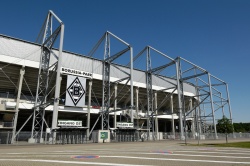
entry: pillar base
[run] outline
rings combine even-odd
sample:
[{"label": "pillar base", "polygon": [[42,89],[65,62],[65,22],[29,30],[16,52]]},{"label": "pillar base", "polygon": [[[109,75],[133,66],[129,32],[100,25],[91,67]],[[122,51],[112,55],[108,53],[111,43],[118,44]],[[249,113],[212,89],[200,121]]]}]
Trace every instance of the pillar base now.
[{"label": "pillar base", "polygon": [[185,140],[185,136],[180,136],[180,140]]},{"label": "pillar base", "polygon": [[175,135],[168,135],[168,139],[173,139],[174,140],[175,139]]},{"label": "pillar base", "polygon": [[52,137],[49,137],[48,145],[49,144],[53,144],[53,142],[54,142]]},{"label": "pillar base", "polygon": [[44,139],[42,138],[40,138],[39,143],[44,143]]},{"label": "pillar base", "polygon": [[33,138],[29,138],[28,141],[28,143],[36,143],[36,139]]}]

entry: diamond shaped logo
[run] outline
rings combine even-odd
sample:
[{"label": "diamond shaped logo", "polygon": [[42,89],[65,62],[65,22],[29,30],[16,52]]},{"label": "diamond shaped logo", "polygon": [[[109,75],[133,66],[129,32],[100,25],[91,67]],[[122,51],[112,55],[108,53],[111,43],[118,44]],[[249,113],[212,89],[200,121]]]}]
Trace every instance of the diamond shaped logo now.
[{"label": "diamond shaped logo", "polygon": [[67,89],[67,91],[73,102],[76,107],[77,104],[85,93],[86,93],[79,79],[78,78],[77,76],[75,79]]}]

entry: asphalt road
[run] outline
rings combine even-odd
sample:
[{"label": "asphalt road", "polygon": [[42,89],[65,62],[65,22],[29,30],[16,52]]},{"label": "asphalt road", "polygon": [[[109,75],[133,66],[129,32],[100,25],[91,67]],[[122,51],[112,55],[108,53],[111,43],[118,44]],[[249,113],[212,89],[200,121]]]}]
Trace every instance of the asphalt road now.
[{"label": "asphalt road", "polygon": [[[170,140],[163,140],[165,141],[147,142],[119,143],[108,143],[100,144],[94,143],[67,145],[22,145],[0,145],[0,166],[60,166],[87,165],[99,165],[120,166],[153,165],[164,166],[168,165],[171,166],[227,166],[246,165],[250,165],[250,149],[234,148],[225,148],[197,146],[185,146],[183,142]],[[196,144],[197,142],[193,141],[192,143]]]}]

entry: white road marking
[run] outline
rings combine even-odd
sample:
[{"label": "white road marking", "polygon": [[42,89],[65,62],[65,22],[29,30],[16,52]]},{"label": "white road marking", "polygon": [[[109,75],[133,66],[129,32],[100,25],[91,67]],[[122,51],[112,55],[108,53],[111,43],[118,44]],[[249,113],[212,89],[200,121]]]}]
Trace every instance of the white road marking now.
[{"label": "white road marking", "polygon": [[28,162],[26,161],[31,162],[40,162],[53,163],[57,163],[72,164],[90,165],[101,165],[116,166],[150,166],[148,165],[139,165],[127,164],[123,164],[109,163],[93,162],[89,162],[73,161],[69,161],[53,160],[45,160],[29,159],[0,159],[0,161],[21,161]]},{"label": "white road marking", "polygon": [[[240,158],[245,159],[243,158],[250,159],[250,157],[240,156],[222,156],[206,155],[202,155],[196,154],[198,155],[192,154],[183,154],[167,153],[159,153],[161,152],[157,153],[132,153],[126,152],[121,154],[128,154],[126,153],[132,154],[136,154],[141,155],[139,154],[145,155],[143,154],[147,155],[151,155],[151,154],[155,155],[159,155],[180,156],[198,157],[208,157],[212,158],[210,157],[219,158]],[[51,156],[55,157],[56,156],[60,157],[61,156],[66,157],[64,156],[80,155],[84,155],[84,153],[59,153],[61,154],[54,153],[50,154],[44,153],[35,153],[31,155],[38,156]],[[16,155],[14,156],[6,156],[6,155],[3,157],[17,157]],[[104,153],[107,154],[114,154],[112,153]],[[24,156],[17,156],[20,157],[24,157]],[[25,156],[25,158],[26,157],[28,156]],[[100,154],[99,152],[98,154]]]},{"label": "white road marking", "polygon": [[[203,149],[192,149],[180,150],[183,151],[193,151],[191,150],[200,151],[223,151],[228,152],[228,151],[243,152],[250,153],[250,151],[245,149],[237,149],[233,148],[235,149],[227,148],[229,149],[224,149],[210,148],[205,148]],[[177,148],[176,150],[178,150]]]},{"label": "white road marking", "polygon": [[[157,153],[153,152],[149,153],[133,152],[115,152],[118,154],[143,154],[150,155],[148,154],[161,155],[174,155],[179,156],[202,157],[207,157],[224,158],[250,158],[248,155],[250,155],[250,154],[244,153],[232,153],[214,152],[206,152],[188,151],[175,151],[171,153],[166,152],[166,154],[164,151],[160,151]],[[62,151],[59,153],[51,153],[47,152],[37,153],[2,153],[2,157],[4,155],[37,155],[42,156],[42,155],[46,156],[50,155],[52,156],[65,155],[76,155],[93,154],[97,155],[104,154],[113,154],[115,153],[107,152],[103,152],[105,151],[99,152],[92,152],[91,154],[91,151],[79,151],[73,152],[75,151],[71,151],[65,152],[67,151]],[[186,153],[180,154],[174,152],[190,152],[199,153],[197,154],[184,154]],[[226,156],[225,155],[225,154],[232,154],[236,155],[239,154],[243,154],[247,156]],[[202,155],[207,153],[210,154],[224,154],[223,156],[207,155]]]},{"label": "white road marking", "polygon": [[227,151],[225,152],[229,151],[242,152],[250,153],[250,151],[246,150],[234,149],[226,149],[228,150],[224,149],[223,150],[221,149],[216,149],[216,151]]},{"label": "white road marking", "polygon": [[30,156],[11,156],[7,155],[3,156],[1,154],[0,158],[7,158],[5,157],[10,158],[26,158]]},{"label": "white road marking", "polygon": [[[204,153],[214,153],[231,154],[245,154],[250,155],[250,151],[240,150],[236,150],[230,149],[226,150],[220,149],[221,150],[215,149],[207,149],[209,150],[203,149],[197,149],[181,150],[173,150],[170,149],[166,150],[161,150],[163,151],[180,152],[187,152]],[[47,153],[53,153],[55,152],[59,153],[78,152],[89,152],[93,151],[94,152],[96,151],[101,152],[105,152],[109,151],[114,152],[126,152],[130,153],[131,151],[134,152],[142,152],[137,150],[138,151],[133,151],[129,149],[130,150],[125,150],[109,149],[89,149],[91,150],[75,151],[51,151]],[[146,150],[144,151],[160,151],[158,150],[144,149]],[[230,151],[229,153],[221,153],[223,152],[227,152]],[[234,153],[235,152],[237,153]]]},{"label": "white road marking", "polygon": [[3,154],[28,154],[26,153],[0,153]]},{"label": "white road marking", "polygon": [[223,152],[209,151],[204,152],[206,151],[172,151],[175,152],[185,152],[198,153],[209,153],[213,154],[211,153],[220,154],[236,154],[249,155],[250,157],[250,153],[227,153]]},{"label": "white road marking", "polygon": [[[193,150],[173,150],[174,153],[164,153],[164,150],[160,151],[158,152],[160,153],[142,153],[138,151],[137,153],[136,152],[122,151],[116,151],[115,153],[131,154],[146,154],[148,155],[153,154],[157,155],[182,156],[197,157],[201,157],[222,158],[235,158],[250,159],[248,151],[232,150],[234,152],[230,153],[226,153],[226,151],[231,151],[230,149],[228,150],[224,150],[222,149],[218,150],[216,149],[215,151]],[[174,161],[179,162],[177,161],[183,162],[187,161],[192,162],[215,163],[234,164],[250,164],[250,162],[244,161],[221,161],[207,160],[185,159],[160,158],[137,157],[129,156],[103,156],[99,155],[100,157],[113,158],[126,158],[131,159],[152,160],[163,160]],[[2,159],[0,159],[0,161],[26,161],[35,162],[33,161],[42,162],[48,162],[61,163],[91,165],[89,164],[102,165],[121,166],[125,164],[107,163],[102,163],[78,161],[71,161],[49,160],[44,160],[30,159],[26,160],[22,159],[5,159],[6,157],[12,157],[10,156],[6,156]],[[67,151],[61,151],[34,153],[0,153],[6,155],[24,155],[45,156],[53,156],[68,155],[66,156],[75,155],[81,155],[85,153],[86,153],[90,154],[92,149],[89,151],[75,151],[71,150]],[[104,151],[99,152],[93,151],[92,153],[103,154],[104,152]],[[223,156],[208,155],[211,154],[224,154]],[[234,154],[231,156],[226,156],[225,154]],[[174,152],[182,152],[183,154],[179,154]],[[240,154],[245,156],[235,156],[233,155],[238,155]],[[131,165],[127,164],[127,166],[137,166],[135,165]],[[106,154],[113,154],[108,152],[104,153]],[[195,153],[193,154],[185,154],[186,153]],[[242,153],[242,152],[246,152],[247,153]],[[22,157],[24,156],[19,156]]]},{"label": "white road marking", "polygon": [[198,160],[182,159],[178,159],[162,158],[153,158],[139,157],[123,156],[101,156],[99,157],[114,158],[121,158],[136,159],[152,160],[153,160],[174,161],[179,161],[188,162],[186,161],[194,162],[198,162],[213,163],[217,163],[232,164],[250,164],[250,162],[244,162],[228,161],[222,161],[206,160]]},{"label": "white road marking", "polygon": [[197,157],[208,157],[223,158],[245,158],[250,159],[250,157],[235,156],[219,156],[205,155],[198,155],[186,154],[182,154],[168,153],[140,153],[143,154],[154,154],[167,155],[172,156],[170,155],[177,156],[182,156]]}]

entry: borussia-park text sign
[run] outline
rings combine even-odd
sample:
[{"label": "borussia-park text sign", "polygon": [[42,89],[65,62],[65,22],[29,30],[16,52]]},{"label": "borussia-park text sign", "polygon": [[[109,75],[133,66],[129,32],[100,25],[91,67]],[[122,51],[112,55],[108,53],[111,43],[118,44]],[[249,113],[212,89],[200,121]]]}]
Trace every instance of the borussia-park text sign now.
[{"label": "borussia-park text sign", "polygon": [[93,74],[88,72],[77,70],[63,67],[61,69],[61,73],[64,74],[74,75],[84,77],[92,78]]}]

